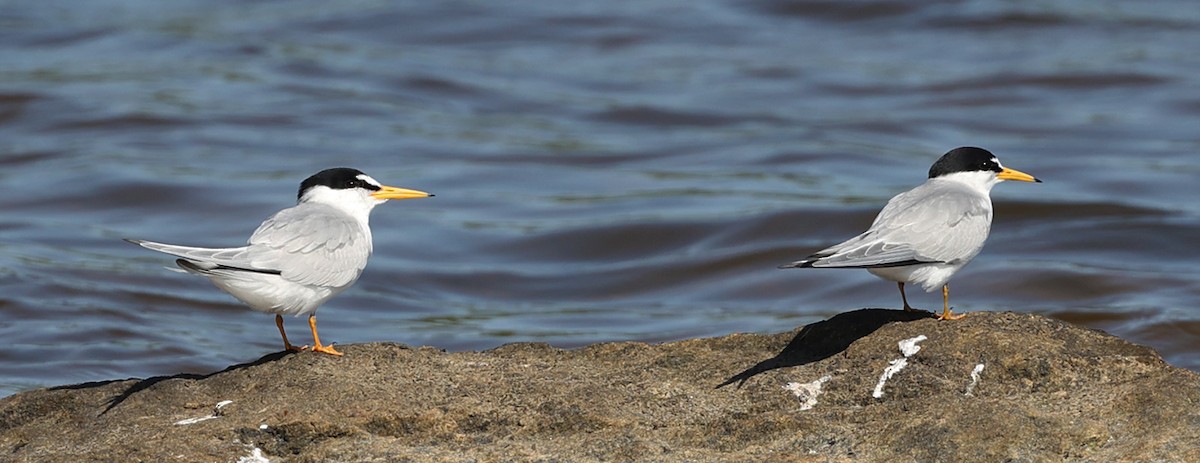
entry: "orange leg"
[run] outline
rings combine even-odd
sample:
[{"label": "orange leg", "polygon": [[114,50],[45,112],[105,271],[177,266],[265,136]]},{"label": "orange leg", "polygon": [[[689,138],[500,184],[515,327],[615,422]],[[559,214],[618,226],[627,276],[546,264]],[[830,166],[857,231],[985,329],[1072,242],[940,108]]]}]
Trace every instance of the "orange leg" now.
[{"label": "orange leg", "polygon": [[304,349],[308,347],[307,345],[299,347],[293,345],[289,342],[284,329],[283,323],[283,319],[281,315],[277,314],[275,317],[276,324],[278,328],[282,338],[285,345],[285,349],[289,351],[299,351]]},{"label": "orange leg", "polygon": [[944,306],[944,310],[941,316],[938,317],[939,320],[955,320],[960,319],[966,316],[966,314],[953,315],[948,303],[949,293],[948,284],[943,286]]},{"label": "orange leg", "polygon": [[344,354],[333,348],[332,344],[323,347],[319,340],[316,324],[315,314],[309,316],[309,322],[312,332],[314,340],[314,345],[311,351],[324,353],[332,355],[341,356]]}]

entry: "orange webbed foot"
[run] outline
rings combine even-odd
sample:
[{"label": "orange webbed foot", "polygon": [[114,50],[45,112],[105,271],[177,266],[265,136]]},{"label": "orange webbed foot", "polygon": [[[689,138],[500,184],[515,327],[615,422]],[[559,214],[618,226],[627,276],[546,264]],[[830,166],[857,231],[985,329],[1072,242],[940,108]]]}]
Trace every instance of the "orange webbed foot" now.
[{"label": "orange webbed foot", "polygon": [[339,356],[343,356],[344,354],[334,349],[333,345],[332,344],[323,346],[317,344],[310,349],[314,352],[319,352],[331,355]]}]

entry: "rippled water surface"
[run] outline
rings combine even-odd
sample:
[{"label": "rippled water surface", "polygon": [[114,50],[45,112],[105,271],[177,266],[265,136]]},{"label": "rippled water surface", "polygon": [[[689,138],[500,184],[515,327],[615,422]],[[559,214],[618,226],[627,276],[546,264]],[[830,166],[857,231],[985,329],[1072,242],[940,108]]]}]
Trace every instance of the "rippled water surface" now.
[{"label": "rippled water surface", "polygon": [[[952,301],[958,311],[1011,310],[1045,314],[1153,346],[1175,365],[1200,370],[1200,187],[1200,12],[1191,1],[838,2],[820,1],[566,2],[203,1],[21,2],[0,10],[0,311],[0,394],[71,382],[216,370],[281,348],[271,316],[246,310],[202,279],[167,271],[171,258],[125,244],[124,236],[203,246],[240,245],[266,215],[293,203],[299,180],[327,166],[355,166],[390,184],[433,191],[437,198],[387,203],[374,211],[375,255],[359,283],[317,312],[324,342],[391,341],[452,349],[482,349],[513,341],[545,341],[567,347],[608,340],[660,341],[737,332],[780,332],[859,307],[899,307],[895,286],[861,271],[776,270],[775,266],[857,234],[891,196],[921,182],[936,157],[959,145],[986,146],[1012,167],[1040,176],[1045,184],[1007,182],[996,187],[994,232],[982,254],[953,280]],[[938,307],[941,295],[911,292],[915,306]],[[303,319],[288,319],[294,339],[307,340]]]}]

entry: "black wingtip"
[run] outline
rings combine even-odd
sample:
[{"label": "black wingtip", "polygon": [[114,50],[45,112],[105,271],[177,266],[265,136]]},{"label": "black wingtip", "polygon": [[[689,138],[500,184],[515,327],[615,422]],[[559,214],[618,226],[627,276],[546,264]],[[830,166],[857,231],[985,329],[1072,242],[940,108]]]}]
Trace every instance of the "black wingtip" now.
[{"label": "black wingtip", "polygon": [[203,272],[204,270],[192,262],[185,259],[179,258],[175,262],[179,267],[189,271],[198,272]]},{"label": "black wingtip", "polygon": [[123,241],[133,244],[137,245],[141,245],[144,241],[144,240],[135,239],[127,238],[122,238]]}]

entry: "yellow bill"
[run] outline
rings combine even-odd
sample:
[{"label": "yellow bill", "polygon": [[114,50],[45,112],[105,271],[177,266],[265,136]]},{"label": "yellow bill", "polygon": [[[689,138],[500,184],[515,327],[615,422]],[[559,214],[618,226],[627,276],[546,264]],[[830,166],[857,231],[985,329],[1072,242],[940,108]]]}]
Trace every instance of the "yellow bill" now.
[{"label": "yellow bill", "polygon": [[1004,168],[1001,172],[997,174],[997,178],[1004,180],[1012,180],[1028,182],[1035,182],[1040,183],[1042,181],[1033,176],[1017,170],[1008,168]]},{"label": "yellow bill", "polygon": [[409,199],[429,197],[434,195],[423,191],[387,186],[382,186],[380,190],[371,193],[371,196],[377,199],[398,199]]}]

